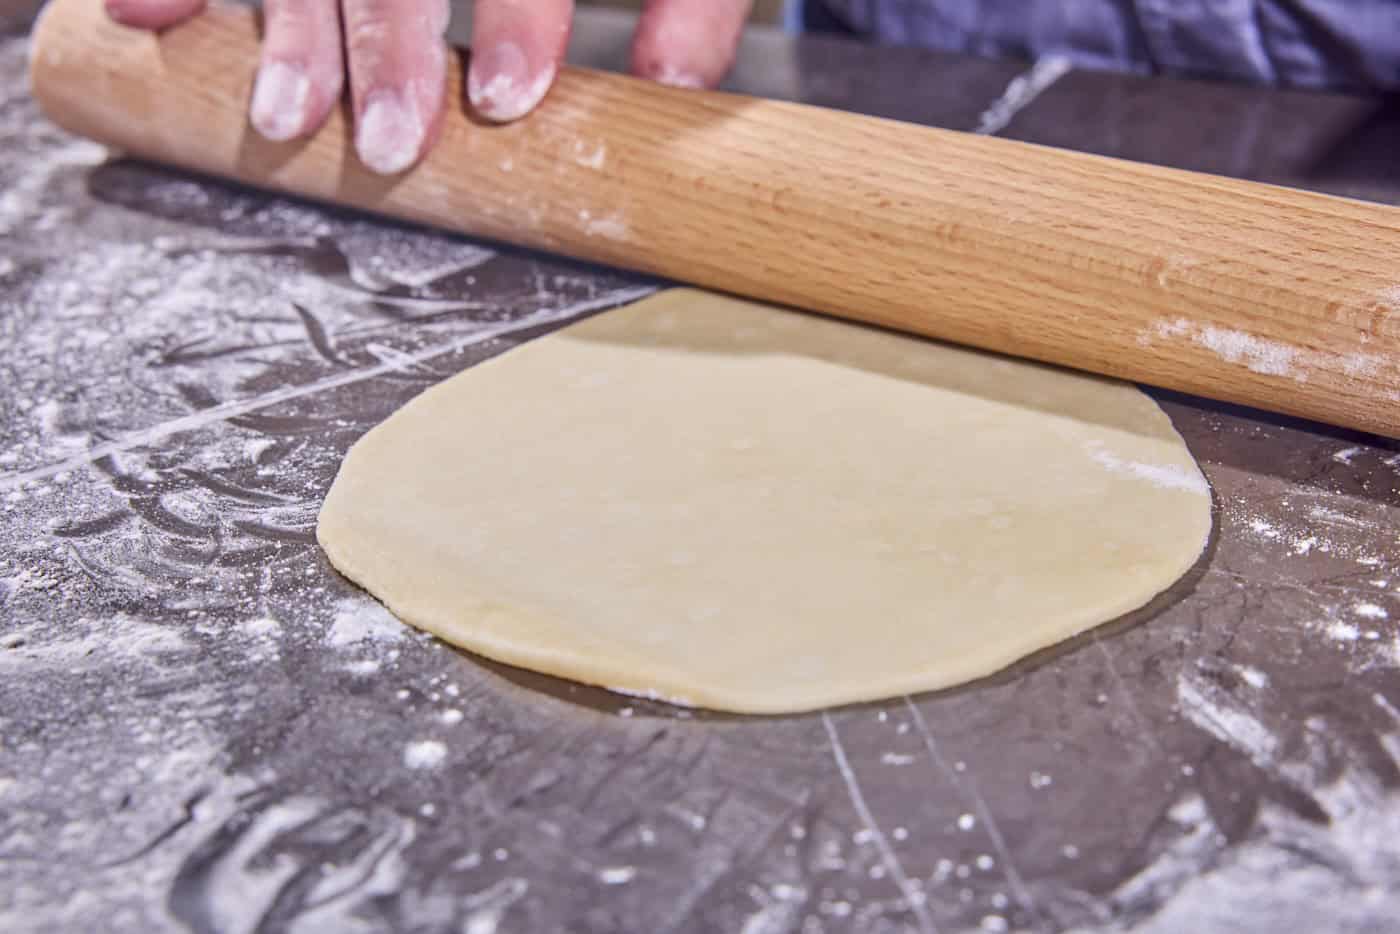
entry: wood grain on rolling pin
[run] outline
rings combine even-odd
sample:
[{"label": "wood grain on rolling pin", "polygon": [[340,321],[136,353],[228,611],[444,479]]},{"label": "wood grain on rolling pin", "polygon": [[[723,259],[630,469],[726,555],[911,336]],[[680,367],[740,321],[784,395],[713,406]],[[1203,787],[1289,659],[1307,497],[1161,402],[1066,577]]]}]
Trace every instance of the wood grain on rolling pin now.
[{"label": "wood grain on rolling pin", "polygon": [[476,123],[462,103],[459,61],[449,77],[450,109],[439,144],[418,168],[394,180],[372,176],[354,158],[349,125],[341,112],[311,141],[278,145],[260,140],[244,116],[257,58],[258,22],[250,10],[221,6],[157,38],[110,24],[97,0],[53,0],[36,29],[32,68],[34,92],[51,118],[71,130],[153,160],[420,222],[1063,365],[1400,437],[1400,209],[785,103],[661,87],[618,75],[568,69],[535,116],[506,128]]}]

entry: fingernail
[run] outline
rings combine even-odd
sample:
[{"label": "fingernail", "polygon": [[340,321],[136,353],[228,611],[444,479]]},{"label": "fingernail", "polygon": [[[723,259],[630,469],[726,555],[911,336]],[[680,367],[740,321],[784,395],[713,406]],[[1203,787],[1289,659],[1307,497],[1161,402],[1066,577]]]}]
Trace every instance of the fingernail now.
[{"label": "fingernail", "polygon": [[553,66],[531,78],[528,63],[521,48],[513,42],[502,42],[473,56],[468,79],[468,95],[474,109],[482,116],[492,121],[509,122],[523,117],[536,107],[548,90],[554,76]]},{"label": "fingernail", "polygon": [[273,62],[263,65],[259,70],[250,107],[250,119],[255,129],[267,139],[280,142],[292,139],[305,128],[307,107],[310,91],[310,80],[300,69],[281,62]]},{"label": "fingernail", "polygon": [[679,69],[669,65],[661,68],[655,79],[659,83],[673,87],[688,89],[701,89],[705,87],[705,81],[699,76],[691,72]]},{"label": "fingernail", "polygon": [[388,89],[383,89],[371,93],[358,123],[356,138],[356,148],[362,162],[374,172],[387,175],[396,174],[409,168],[418,158],[424,139],[424,124],[412,95]]}]

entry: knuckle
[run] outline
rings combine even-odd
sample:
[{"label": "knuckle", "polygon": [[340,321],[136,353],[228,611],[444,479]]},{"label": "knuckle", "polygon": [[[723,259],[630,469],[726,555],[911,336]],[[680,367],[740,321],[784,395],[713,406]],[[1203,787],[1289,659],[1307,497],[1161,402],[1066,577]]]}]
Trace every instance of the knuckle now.
[{"label": "knuckle", "polygon": [[324,18],[318,8],[321,4],[314,0],[266,0],[264,7],[270,29],[307,38]]},{"label": "knuckle", "polygon": [[392,32],[388,24],[380,21],[364,21],[346,25],[345,34],[345,44],[350,56],[355,59],[361,59],[370,55],[377,55],[388,45]]},{"label": "knuckle", "polygon": [[393,36],[396,22],[400,19],[396,15],[395,4],[386,0],[355,0],[344,5],[344,33],[347,46],[354,49],[383,47]]},{"label": "knuckle", "polygon": [[439,39],[446,28],[450,13],[450,4],[445,0],[345,0],[342,12],[345,44],[351,57],[386,55],[390,49],[413,49],[416,53],[422,51],[421,42]]}]

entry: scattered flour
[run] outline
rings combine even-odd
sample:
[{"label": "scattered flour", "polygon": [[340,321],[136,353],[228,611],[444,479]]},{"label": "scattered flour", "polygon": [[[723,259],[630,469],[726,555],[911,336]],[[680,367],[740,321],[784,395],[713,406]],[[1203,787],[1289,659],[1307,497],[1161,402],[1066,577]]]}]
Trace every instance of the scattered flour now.
[{"label": "scattered flour", "polygon": [[0,674],[34,674],[46,671],[69,673],[136,662],[159,666],[175,656],[186,656],[194,650],[173,625],[160,625],[129,616],[119,614],[99,620],[81,618],[61,629],[38,625],[11,629],[7,633],[5,650],[0,652]]},{"label": "scattered flour", "polygon": [[635,866],[613,866],[600,869],[597,873],[598,881],[605,885],[622,885],[630,882],[638,875]]},{"label": "scattered flour", "polygon": [[692,700],[680,696],[668,695],[653,689],[635,689],[616,687],[610,687],[606,689],[615,693],[684,708],[693,708],[697,706]]},{"label": "scattered flour", "polygon": [[250,636],[261,638],[275,638],[281,634],[282,628],[279,621],[271,617],[264,616],[246,621],[242,625],[242,629]]},{"label": "scattered flour", "polygon": [[275,438],[255,438],[247,441],[244,446],[244,455],[249,462],[255,463],[278,443]]},{"label": "scattered flour", "polygon": [[0,192],[0,236],[12,235],[22,225],[37,224],[42,227],[53,227],[57,217],[44,215],[47,197],[58,177],[76,168],[86,168],[101,164],[107,157],[106,148],[86,140],[71,139],[62,146],[48,149],[43,158],[28,158],[17,161],[25,168],[18,178],[10,179],[7,186]]},{"label": "scattered flour", "polygon": [[1387,539],[1382,530],[1391,522],[1391,509],[1352,497],[1324,494],[1313,491],[1293,491],[1280,496],[1266,515],[1243,509],[1237,503],[1226,502],[1222,504],[1224,516],[1230,526],[1245,531],[1250,539],[1264,543],[1276,543],[1286,548],[1286,555],[1313,558],[1324,557],[1339,561],[1350,561],[1363,568],[1381,567],[1388,559],[1385,555],[1399,545],[1400,541]]},{"label": "scattered flour", "polygon": [[1258,669],[1251,666],[1243,665],[1237,666],[1237,672],[1245,683],[1256,689],[1263,689],[1269,685],[1269,679],[1268,675]]},{"label": "scattered flour", "polygon": [[574,161],[581,166],[595,170],[602,170],[606,165],[608,149],[605,142],[599,141],[591,147],[582,140],[577,140],[573,143],[572,152]]},{"label": "scattered flour", "polygon": [[345,648],[371,642],[390,643],[403,639],[409,630],[380,604],[363,596],[343,599],[338,605],[336,614],[325,636],[326,643],[337,648]]},{"label": "scattered flour", "polygon": [[[1169,934],[1180,931],[1317,930],[1357,932],[1377,930],[1377,911],[1383,911],[1400,857],[1400,796],[1371,774],[1349,767],[1342,774],[1311,789],[1310,796],[1326,817],[1321,821],[1305,817],[1266,799],[1246,839],[1231,845],[1199,795],[1190,791],[1169,813],[1177,838],[1140,871],[1109,894],[1106,906],[1120,919],[1094,930],[1113,932],[1132,930],[1136,934]],[[1253,735],[1257,724],[1245,724],[1245,747],[1273,753],[1276,749]],[[1199,714],[1208,731],[1230,730],[1216,714]],[[1400,745],[1392,735],[1386,745],[1392,757]],[[1144,919],[1139,912],[1150,905],[1151,914]]]},{"label": "scattered flour", "polygon": [[1275,539],[1279,538],[1279,533],[1277,529],[1267,521],[1261,518],[1256,518],[1249,521],[1249,528],[1261,538],[1270,539]]},{"label": "scattered flour", "polygon": [[613,240],[625,240],[629,236],[630,228],[625,217],[618,212],[604,217],[585,219],[585,232],[590,236],[597,236]]},{"label": "scattered flour", "polygon": [[1304,384],[1315,371],[1341,372],[1353,377],[1364,377],[1374,374],[1385,362],[1383,357],[1359,352],[1344,354],[1308,350],[1235,329],[1197,324],[1183,317],[1172,320],[1162,320],[1138,335],[1138,344],[1149,347],[1157,340],[1184,338],[1208,350],[1226,362],[1243,365],[1252,372],[1291,379]]},{"label": "scattered flour", "polygon": [[1361,630],[1354,624],[1338,621],[1333,621],[1325,628],[1329,637],[1336,641],[1343,642],[1355,642],[1361,638]]},{"label": "scattered flour", "polygon": [[406,768],[417,770],[435,769],[441,766],[447,757],[447,746],[441,742],[434,740],[420,740],[409,743],[405,748],[403,755],[403,763]]},{"label": "scattered flour", "polygon": [[1238,330],[1206,327],[1200,329],[1193,337],[1194,342],[1211,350],[1227,362],[1235,363],[1242,362],[1252,371],[1263,374],[1285,376],[1292,375],[1294,362],[1299,353],[1297,348],[1277,342],[1262,339]]},{"label": "scattered flour", "polygon": [[1008,85],[1002,95],[980,115],[976,132],[983,135],[993,135],[1005,128],[1015,116],[1074,67],[1070,59],[1059,55],[1047,55],[1036,60],[1027,72],[1014,78]]},{"label": "scattered flour", "polygon": [[1177,687],[1177,701],[1183,715],[1191,722],[1220,741],[1235,748],[1246,755],[1261,768],[1270,768],[1274,765],[1280,741],[1258,718],[1218,686],[1199,674],[1188,671],[1179,676]]},{"label": "scattered flour", "polygon": [[1092,441],[1086,444],[1085,448],[1090,457],[1098,464],[1111,472],[1126,473],[1162,488],[1183,490],[1201,495],[1209,495],[1209,487],[1198,471],[1173,465],[1150,464],[1125,460],[1106,450],[1102,442]]},{"label": "scattered flour", "polygon": [[501,880],[481,892],[467,898],[465,902],[468,914],[461,928],[462,934],[496,934],[507,911],[513,905],[526,895],[529,889],[529,881],[518,877],[510,877]]}]

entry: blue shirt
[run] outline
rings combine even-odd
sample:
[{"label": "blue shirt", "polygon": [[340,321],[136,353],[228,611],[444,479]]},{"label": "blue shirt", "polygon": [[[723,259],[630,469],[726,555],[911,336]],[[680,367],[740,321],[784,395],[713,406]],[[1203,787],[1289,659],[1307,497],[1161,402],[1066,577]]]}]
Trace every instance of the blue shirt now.
[{"label": "blue shirt", "polygon": [[1296,87],[1359,90],[1400,89],[1400,0],[816,0],[846,28],[881,42],[908,44],[989,57],[1030,59],[1059,54],[1084,67],[1217,78]]}]

